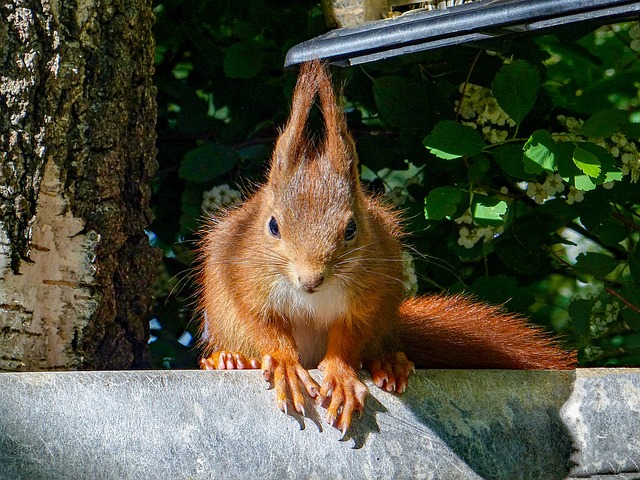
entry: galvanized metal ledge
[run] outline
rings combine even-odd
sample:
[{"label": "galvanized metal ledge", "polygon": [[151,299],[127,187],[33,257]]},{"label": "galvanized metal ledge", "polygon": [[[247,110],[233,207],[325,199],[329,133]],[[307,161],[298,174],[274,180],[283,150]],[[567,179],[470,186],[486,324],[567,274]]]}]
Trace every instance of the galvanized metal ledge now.
[{"label": "galvanized metal ledge", "polygon": [[365,412],[342,441],[340,433],[323,422],[323,409],[308,404],[308,418],[287,416],[276,409],[272,391],[267,389],[258,371],[157,371],[0,373],[0,479],[154,479],[263,478],[432,478],[445,479],[506,478],[557,479],[570,477],[639,478],[640,466],[640,369],[582,369],[575,372],[523,371],[425,370],[416,372],[405,395],[398,396],[381,391],[369,382],[370,391]]}]

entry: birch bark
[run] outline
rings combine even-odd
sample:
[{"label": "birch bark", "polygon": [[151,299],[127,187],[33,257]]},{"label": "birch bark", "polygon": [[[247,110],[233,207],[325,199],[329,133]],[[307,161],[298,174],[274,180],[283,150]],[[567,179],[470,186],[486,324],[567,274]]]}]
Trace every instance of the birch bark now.
[{"label": "birch bark", "polygon": [[5,0],[0,6],[0,370],[29,370],[119,368],[141,367],[147,364],[148,315],[151,302],[150,286],[157,256],[148,244],[144,230],[150,222],[150,179],[155,170],[155,92],[152,82],[153,65],[152,12],[149,0]]}]

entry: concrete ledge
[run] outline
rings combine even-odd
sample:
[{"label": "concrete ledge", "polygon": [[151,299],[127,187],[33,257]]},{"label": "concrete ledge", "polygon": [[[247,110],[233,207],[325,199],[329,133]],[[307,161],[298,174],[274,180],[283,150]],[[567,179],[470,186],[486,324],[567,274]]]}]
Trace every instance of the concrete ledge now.
[{"label": "concrete ledge", "polygon": [[511,371],[418,371],[405,395],[399,397],[380,391],[369,383],[371,393],[365,413],[342,442],[338,432],[322,423],[323,410],[308,406],[309,418],[288,417],[276,410],[272,391],[268,391],[258,372],[158,371],[104,372],[0,373],[0,479],[102,479],[315,478],[558,479],[570,477],[613,478],[638,478],[640,474],[640,369],[586,369],[575,372]]}]

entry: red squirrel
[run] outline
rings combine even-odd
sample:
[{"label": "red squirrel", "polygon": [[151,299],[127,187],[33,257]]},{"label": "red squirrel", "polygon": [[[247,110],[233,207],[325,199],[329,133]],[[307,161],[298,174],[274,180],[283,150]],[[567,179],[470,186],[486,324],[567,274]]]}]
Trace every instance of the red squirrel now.
[{"label": "red squirrel", "polygon": [[[293,96],[290,118],[277,140],[267,180],[242,206],[226,211],[207,226],[200,245],[201,266],[199,273],[204,353],[200,366],[206,369],[261,368],[265,379],[273,384],[278,407],[286,412],[290,405],[304,416],[305,393],[327,409],[326,421],[345,432],[355,411],[362,412],[367,388],[357,376],[361,366],[370,370],[374,384],[388,391],[402,393],[415,366],[438,368],[572,369],[576,364],[575,354],[561,349],[556,341],[518,316],[461,295],[436,295],[405,299],[405,275],[403,271],[400,214],[363,190],[360,183],[355,145],[336,97],[326,64],[316,60],[302,65]],[[311,142],[306,128],[309,112],[317,96],[324,121],[324,138]],[[324,375],[319,385],[306,370],[318,367]]]}]

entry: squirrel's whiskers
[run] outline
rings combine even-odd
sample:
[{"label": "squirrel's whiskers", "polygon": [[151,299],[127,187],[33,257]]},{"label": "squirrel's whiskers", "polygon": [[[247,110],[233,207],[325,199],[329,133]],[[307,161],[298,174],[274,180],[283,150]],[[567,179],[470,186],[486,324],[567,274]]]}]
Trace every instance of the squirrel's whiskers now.
[{"label": "squirrel's whiskers", "polygon": [[[274,383],[277,406],[286,411],[288,403],[299,413],[305,412],[303,391],[327,408],[327,422],[344,431],[349,427],[354,412],[363,410],[367,387],[358,379],[357,370],[363,365],[370,370],[375,384],[387,390],[404,390],[414,365],[458,368],[572,368],[575,356],[560,349],[552,338],[527,324],[522,318],[462,296],[441,295],[404,300],[405,282],[400,214],[363,190],[360,182],[356,150],[325,65],[317,60],[303,64],[294,93],[290,118],[276,142],[267,182],[256,190],[243,205],[223,213],[206,227],[200,246],[200,309],[203,322],[203,368],[262,368],[264,377]],[[324,137],[311,141],[306,130],[309,112],[317,97],[324,122]],[[320,386],[308,373],[306,368],[320,367],[324,375]]]}]

